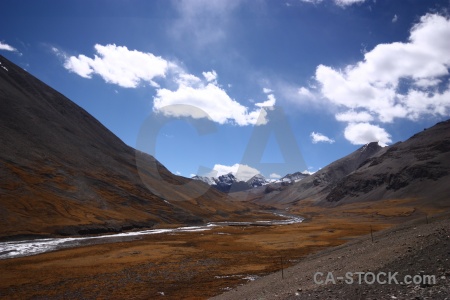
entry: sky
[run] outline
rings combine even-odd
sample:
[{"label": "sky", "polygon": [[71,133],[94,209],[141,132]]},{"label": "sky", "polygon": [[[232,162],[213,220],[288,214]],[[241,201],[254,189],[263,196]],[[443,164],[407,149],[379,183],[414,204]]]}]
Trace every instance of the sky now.
[{"label": "sky", "polygon": [[3,0],[0,24],[0,53],[66,96],[91,114],[128,145],[153,155],[173,173],[188,177],[194,175],[217,176],[232,172],[244,181],[259,172],[272,180],[297,171],[313,172],[373,141],[385,146],[404,140],[418,132],[450,117],[450,37],[449,0],[434,1],[410,0],[215,0],[55,1],[17,1]]}]

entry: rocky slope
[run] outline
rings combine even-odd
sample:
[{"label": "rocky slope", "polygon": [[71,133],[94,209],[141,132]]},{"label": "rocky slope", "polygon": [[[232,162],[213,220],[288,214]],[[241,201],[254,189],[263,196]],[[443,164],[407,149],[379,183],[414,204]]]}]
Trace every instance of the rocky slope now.
[{"label": "rocky slope", "polygon": [[[423,219],[375,233],[373,243],[370,236],[362,237],[337,247],[328,249],[304,258],[301,262],[290,268],[261,278],[211,299],[217,300],[234,299],[283,299],[287,300],[306,299],[448,299],[450,292],[450,262],[449,258],[450,234],[450,222],[448,214],[444,218],[431,219],[429,224]],[[421,279],[426,279],[423,275],[434,276],[435,281],[416,283],[403,283],[404,279],[410,280],[415,276]],[[381,283],[372,283],[372,277],[370,272],[379,276]],[[314,277],[317,271],[324,275],[315,277],[323,284],[315,284]],[[383,276],[382,271],[386,274],[398,274],[392,277],[391,284],[388,283],[388,276]],[[335,281],[329,281],[325,283],[329,271]],[[353,281],[347,281],[346,272],[351,272]],[[361,277],[361,285],[357,272],[365,272]],[[406,279],[407,274],[412,277]],[[387,283],[383,284],[384,279]]]},{"label": "rocky slope", "polygon": [[[197,223],[212,219],[223,219],[245,210],[240,204],[227,202],[224,195],[200,182],[173,175],[151,156],[138,152],[125,144],[87,112],[58,92],[0,55],[1,66],[0,73],[0,178],[0,237],[18,235],[98,233],[151,226],[160,223]],[[136,167],[136,160],[156,163],[160,176],[156,176],[154,170],[145,170],[141,173],[146,183],[152,186],[152,192],[144,185]],[[182,193],[168,186],[167,182],[180,185],[192,182],[192,193]],[[195,191],[209,190],[198,198]]]},{"label": "rocky slope", "polygon": [[323,168],[312,175],[306,176],[301,180],[296,182],[289,182],[293,185],[287,184],[283,186],[279,185],[272,189],[263,191],[266,192],[259,201],[260,203],[271,204],[286,204],[298,200],[310,198],[320,199],[325,197],[332,187],[338,183],[343,178],[353,172],[365,161],[384,149],[375,142],[366,145],[345,157],[338,160]]},{"label": "rocky slope", "polygon": [[356,199],[379,199],[387,197],[394,198],[419,197],[427,198],[431,201],[447,201],[450,190],[448,184],[450,177],[450,120],[440,123],[415,135],[406,141],[390,146],[384,151],[364,161],[355,172],[339,181],[337,185],[333,187],[325,200],[329,202],[350,202]]},{"label": "rocky slope", "polygon": [[248,184],[253,188],[262,186],[266,185],[270,183],[263,175],[259,174],[257,174],[248,180],[247,183]]},{"label": "rocky slope", "polygon": [[434,202],[438,205],[445,205],[450,191],[448,183],[450,179],[450,120],[440,123],[415,135],[406,141],[382,148],[375,142],[367,144],[349,155],[332,163],[321,170],[293,185],[267,192],[259,196],[258,203],[288,205],[294,205],[304,199],[314,200],[317,204],[330,206],[357,201],[367,201],[394,198],[402,199],[407,198],[421,198]]},{"label": "rocky slope", "polygon": [[296,173],[288,174],[286,175],[279,180],[281,182],[287,182],[292,183],[297,182],[304,179],[310,175],[310,174],[299,172],[294,172]]}]

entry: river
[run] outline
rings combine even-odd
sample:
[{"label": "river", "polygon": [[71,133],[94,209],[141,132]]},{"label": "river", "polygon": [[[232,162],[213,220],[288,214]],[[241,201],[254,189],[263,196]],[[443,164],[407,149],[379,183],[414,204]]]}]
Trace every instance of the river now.
[{"label": "river", "polygon": [[154,229],[139,231],[133,231],[120,233],[95,236],[81,237],[53,238],[46,238],[18,241],[0,242],[0,259],[7,259],[19,257],[35,255],[61,249],[70,248],[91,244],[110,243],[136,240],[141,236],[145,235],[203,231],[209,230],[216,227],[233,226],[257,226],[288,225],[302,222],[303,218],[298,216],[277,212],[273,214],[286,219],[280,220],[264,220],[249,222],[215,222],[200,226],[189,226],[167,229]]}]

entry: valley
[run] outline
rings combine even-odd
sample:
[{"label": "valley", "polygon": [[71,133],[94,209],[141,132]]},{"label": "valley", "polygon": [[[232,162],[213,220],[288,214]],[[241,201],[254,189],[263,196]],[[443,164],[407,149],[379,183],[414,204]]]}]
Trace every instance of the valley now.
[{"label": "valley", "polygon": [[[404,141],[383,148],[376,142],[370,142],[312,174],[298,172],[286,175],[277,181],[268,181],[261,174],[240,182],[232,173],[215,178],[187,178],[173,174],[153,156],[128,146],[86,111],[61,94],[4,57],[0,56],[3,69],[0,73],[0,177],[0,299],[205,299],[231,291],[231,295],[244,284],[282,278],[284,273],[273,273],[301,263],[308,263],[312,255],[335,251],[337,246],[350,247],[352,253],[359,252],[352,245],[366,242],[374,236],[381,239],[387,231],[409,223],[413,238],[416,224],[445,221],[449,210],[450,148],[450,120],[442,121]],[[448,235],[442,231],[423,245],[444,251]],[[381,250],[395,258],[393,246],[386,241]],[[282,287],[283,297],[294,297],[291,287]],[[267,294],[267,299],[277,298],[279,291]],[[312,288],[310,278],[300,288]],[[361,257],[361,264],[371,258]],[[448,281],[438,287],[448,288]]]},{"label": "valley", "polygon": [[288,215],[282,212],[274,212],[273,214],[281,219],[256,220],[252,221],[236,221],[232,222],[228,221],[214,223],[214,222],[199,226],[189,226],[170,228],[153,229],[138,231],[128,231],[116,234],[98,235],[83,237],[49,238],[24,240],[16,241],[0,242],[0,259],[7,259],[35,255],[57,250],[69,248],[75,248],[79,246],[107,243],[113,243],[136,240],[148,235],[162,234],[166,235],[175,234],[186,232],[200,232],[210,230],[216,227],[226,227],[230,226],[241,227],[286,225],[300,223],[304,220],[300,216]]},{"label": "valley", "polygon": [[146,299],[153,298],[176,299],[204,299],[222,293],[260,277],[281,269],[281,257],[283,261],[283,269],[296,264],[308,255],[330,247],[337,246],[362,236],[370,239],[370,230],[379,231],[395,225],[416,219],[423,220],[425,215],[436,215],[443,210],[430,207],[413,207],[418,203],[413,201],[393,200],[366,204],[352,204],[343,206],[336,210],[311,206],[306,203],[295,212],[302,211],[305,218],[304,222],[288,225],[258,226],[216,226],[207,231],[181,232],[136,236],[130,241],[119,241],[93,245],[81,245],[76,248],[68,249],[27,257],[0,260],[1,275],[0,296],[11,299],[50,297],[51,298],[100,298],[121,299],[125,298]]}]

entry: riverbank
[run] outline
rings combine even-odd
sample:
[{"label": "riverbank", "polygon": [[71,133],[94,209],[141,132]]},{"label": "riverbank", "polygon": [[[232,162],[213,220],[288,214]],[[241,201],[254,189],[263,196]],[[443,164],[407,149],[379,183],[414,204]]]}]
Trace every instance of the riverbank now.
[{"label": "riverbank", "polygon": [[206,299],[254,280],[300,262],[308,255],[355,240],[360,236],[370,234],[371,229],[375,232],[412,219],[425,217],[422,208],[413,209],[404,202],[390,201],[382,203],[368,203],[329,209],[310,206],[301,208],[297,213],[305,217],[304,222],[288,225],[258,226],[217,226],[205,231],[193,232],[175,232],[163,234],[145,235],[139,240],[84,246],[56,251],[33,256],[0,260],[0,298],[10,299],[39,298],[53,299],[96,298],[121,299]]},{"label": "riverbank", "polygon": [[282,299],[286,300],[309,299],[449,299],[450,291],[450,220],[448,214],[437,218],[421,219],[394,227],[374,234],[362,237],[338,247],[328,249],[306,257],[293,267],[272,274],[218,296],[211,298],[211,300],[258,299]]},{"label": "riverbank", "polygon": [[17,240],[5,242],[0,242],[0,259],[9,259],[40,254],[63,249],[74,248],[82,246],[133,241],[140,239],[147,235],[162,234],[172,234],[184,232],[196,232],[210,230],[215,227],[221,227],[234,226],[238,227],[255,226],[266,226],[287,225],[299,223],[303,221],[302,217],[281,212],[273,212],[274,216],[278,218],[274,220],[266,220],[223,222],[212,222],[205,225],[197,226],[186,226],[171,228],[164,228],[125,232],[114,234],[89,236],[83,237],[50,238],[48,237],[44,238]]}]

